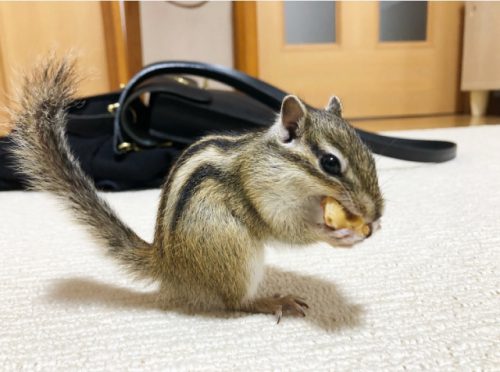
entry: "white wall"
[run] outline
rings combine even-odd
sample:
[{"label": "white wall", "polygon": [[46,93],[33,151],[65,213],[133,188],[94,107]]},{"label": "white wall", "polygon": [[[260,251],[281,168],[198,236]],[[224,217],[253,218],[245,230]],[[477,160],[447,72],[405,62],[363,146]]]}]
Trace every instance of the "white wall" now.
[{"label": "white wall", "polygon": [[[226,1],[218,2],[209,2],[198,8],[190,9],[180,8],[168,2],[163,1],[159,2],[140,2],[143,57],[144,64],[165,60],[192,60],[220,64],[230,67],[233,66],[232,17],[231,2]],[[187,3],[196,3],[192,1]]]}]

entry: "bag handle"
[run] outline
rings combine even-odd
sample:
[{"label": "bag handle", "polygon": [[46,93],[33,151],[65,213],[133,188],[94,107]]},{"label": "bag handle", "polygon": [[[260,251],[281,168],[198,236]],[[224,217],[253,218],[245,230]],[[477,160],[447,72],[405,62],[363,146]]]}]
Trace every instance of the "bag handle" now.
[{"label": "bag handle", "polygon": [[[198,62],[180,61],[165,61],[151,64],[145,67],[130,80],[121,93],[114,121],[114,149],[119,153],[124,152],[118,148],[123,141],[133,140],[137,146],[147,148],[161,146],[161,141],[148,134],[142,133],[138,136],[129,124],[130,115],[128,111],[131,95],[138,96],[133,92],[144,81],[155,76],[160,75],[187,74],[216,80],[244,93],[272,109],[276,111],[280,110],[281,103],[287,93],[269,84],[238,71],[223,66]],[[380,155],[406,160],[422,162],[445,162],[456,157],[457,146],[453,142],[410,139],[386,136],[358,129],[355,129],[364,142],[376,153]]]}]

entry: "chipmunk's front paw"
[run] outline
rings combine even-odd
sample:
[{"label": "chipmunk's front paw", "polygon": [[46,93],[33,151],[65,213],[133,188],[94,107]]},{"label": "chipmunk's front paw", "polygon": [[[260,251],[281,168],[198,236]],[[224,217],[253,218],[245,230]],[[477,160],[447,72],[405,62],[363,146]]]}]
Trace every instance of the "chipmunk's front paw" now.
[{"label": "chipmunk's front paw", "polygon": [[337,247],[351,247],[356,244],[366,239],[352,230],[346,229],[340,229],[338,230],[328,232],[329,239],[327,240],[330,245]]}]

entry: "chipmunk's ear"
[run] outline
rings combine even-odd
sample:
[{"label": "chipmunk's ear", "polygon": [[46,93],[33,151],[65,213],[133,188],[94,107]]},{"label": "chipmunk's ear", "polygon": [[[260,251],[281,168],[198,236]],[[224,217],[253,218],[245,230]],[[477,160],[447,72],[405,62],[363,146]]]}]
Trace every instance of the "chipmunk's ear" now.
[{"label": "chipmunk's ear", "polygon": [[342,117],[342,111],[343,109],[342,104],[340,100],[337,96],[332,96],[329,101],[326,107],[325,106],[325,110],[337,116]]},{"label": "chipmunk's ear", "polygon": [[290,142],[294,139],[297,138],[300,133],[305,121],[305,118],[307,114],[307,110],[305,106],[296,96],[292,95],[288,95],[283,99],[281,107],[280,118],[280,122],[282,129],[280,132],[282,133],[282,138],[284,142]]}]

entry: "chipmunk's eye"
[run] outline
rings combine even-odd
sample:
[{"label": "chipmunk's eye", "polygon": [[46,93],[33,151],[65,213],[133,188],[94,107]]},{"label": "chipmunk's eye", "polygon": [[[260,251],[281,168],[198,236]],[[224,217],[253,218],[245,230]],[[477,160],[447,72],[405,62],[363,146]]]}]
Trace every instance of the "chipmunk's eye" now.
[{"label": "chipmunk's eye", "polygon": [[336,176],[340,176],[341,174],[341,165],[340,161],[335,155],[331,154],[326,154],[321,157],[320,162],[321,166],[325,172],[331,175]]}]

